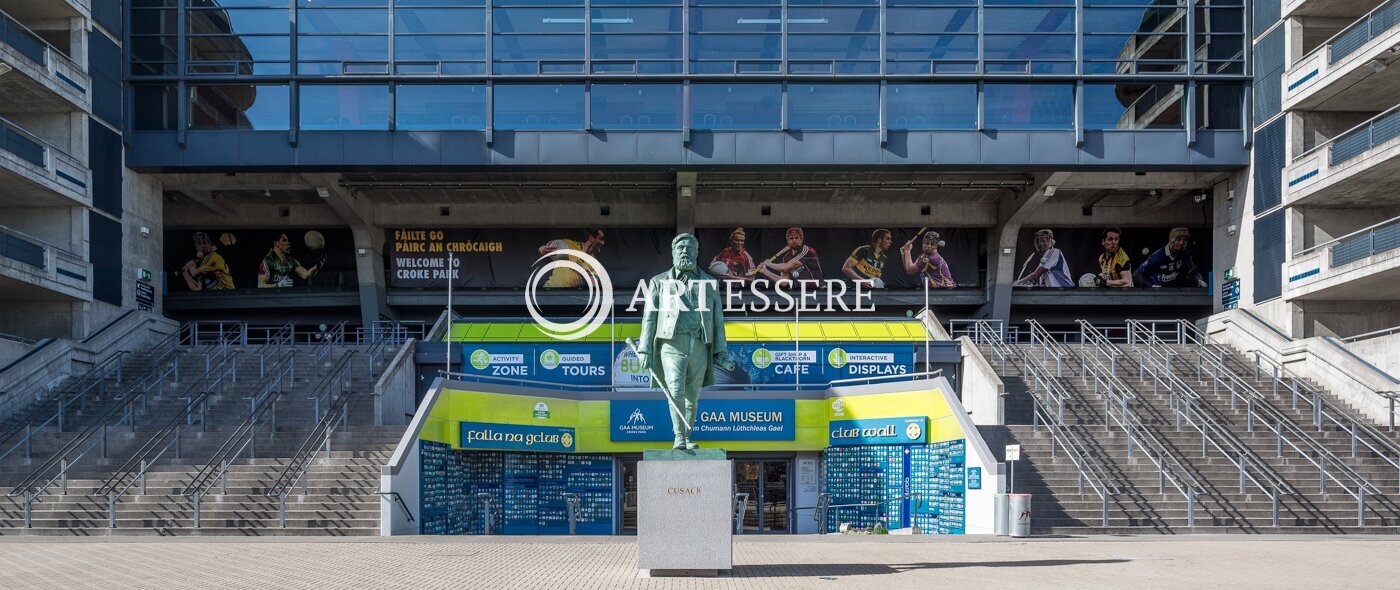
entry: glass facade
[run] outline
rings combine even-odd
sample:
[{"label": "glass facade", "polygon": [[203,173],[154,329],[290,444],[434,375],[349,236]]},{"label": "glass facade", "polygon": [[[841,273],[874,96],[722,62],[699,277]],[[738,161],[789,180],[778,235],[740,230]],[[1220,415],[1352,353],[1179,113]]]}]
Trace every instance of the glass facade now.
[{"label": "glass facade", "polygon": [[1240,129],[1247,80],[1243,0],[440,0],[132,0],[130,56],[133,94],[158,98],[156,102],[133,100],[135,129],[364,130],[969,130],[1153,130]]}]

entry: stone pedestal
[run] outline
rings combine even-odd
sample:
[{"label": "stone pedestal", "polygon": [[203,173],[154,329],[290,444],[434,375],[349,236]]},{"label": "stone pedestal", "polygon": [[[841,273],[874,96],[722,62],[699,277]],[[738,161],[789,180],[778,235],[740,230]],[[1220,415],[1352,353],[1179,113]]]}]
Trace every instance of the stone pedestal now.
[{"label": "stone pedestal", "polygon": [[732,569],[733,488],[733,468],[724,451],[717,449],[698,449],[693,451],[646,451],[639,465],[638,494],[638,534],[639,568],[644,576],[720,575]]}]

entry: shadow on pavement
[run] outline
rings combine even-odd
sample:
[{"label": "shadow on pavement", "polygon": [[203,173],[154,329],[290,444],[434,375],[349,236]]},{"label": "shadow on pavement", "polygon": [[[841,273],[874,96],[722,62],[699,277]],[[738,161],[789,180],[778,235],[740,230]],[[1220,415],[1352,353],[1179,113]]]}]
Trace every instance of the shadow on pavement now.
[{"label": "shadow on pavement", "polygon": [[978,567],[998,568],[1011,567],[1046,567],[1124,563],[1130,561],[1126,559],[1051,559],[1041,560],[979,562],[935,562],[904,564],[832,564],[828,563],[802,564],[735,565],[732,571],[732,577],[824,577],[886,575],[915,570]]}]

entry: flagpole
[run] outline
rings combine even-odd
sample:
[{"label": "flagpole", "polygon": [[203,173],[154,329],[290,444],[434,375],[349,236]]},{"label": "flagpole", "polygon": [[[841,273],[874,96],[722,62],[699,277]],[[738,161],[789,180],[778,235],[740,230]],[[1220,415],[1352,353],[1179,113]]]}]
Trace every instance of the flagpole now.
[{"label": "flagpole", "polygon": [[447,251],[447,264],[446,275],[448,283],[447,288],[446,331],[445,361],[446,369],[450,379],[450,370],[451,366],[450,362],[452,343],[451,334],[452,314],[453,261],[454,259],[452,251]]}]

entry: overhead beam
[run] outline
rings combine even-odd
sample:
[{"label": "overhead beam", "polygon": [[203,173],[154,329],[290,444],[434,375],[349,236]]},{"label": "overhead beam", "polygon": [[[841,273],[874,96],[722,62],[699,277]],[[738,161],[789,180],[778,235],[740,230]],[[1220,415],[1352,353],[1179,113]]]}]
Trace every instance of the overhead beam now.
[{"label": "overhead beam", "polygon": [[373,226],[372,207],[368,199],[364,198],[355,191],[345,188],[340,184],[341,178],[339,174],[302,174],[302,178],[309,184],[346,223],[354,227],[362,227]]},{"label": "overhead beam", "polygon": [[215,214],[230,220],[239,218],[233,209],[217,201],[211,191],[186,189],[178,191],[190,201],[206,209]]}]

